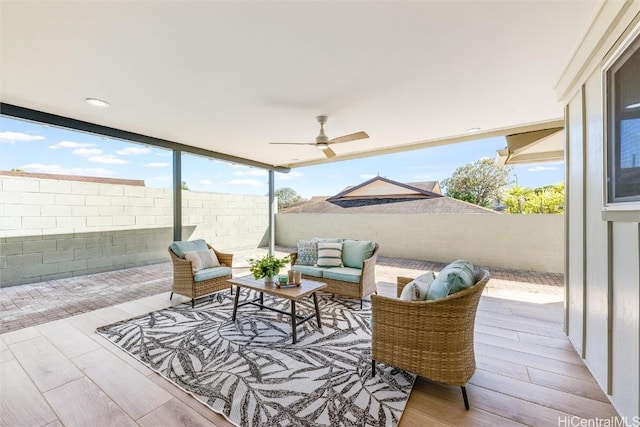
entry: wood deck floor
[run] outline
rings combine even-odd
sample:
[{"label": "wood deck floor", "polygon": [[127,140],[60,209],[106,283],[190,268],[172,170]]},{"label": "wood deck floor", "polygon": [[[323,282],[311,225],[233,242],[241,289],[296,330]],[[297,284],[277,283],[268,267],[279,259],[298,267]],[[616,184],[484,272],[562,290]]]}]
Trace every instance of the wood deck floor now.
[{"label": "wood deck floor", "polygon": [[[168,292],[72,317],[0,335],[0,426],[153,426],[230,426],[230,423],[125,353],[95,334],[96,327],[168,306]],[[482,296],[476,323],[476,352],[478,368],[467,387],[471,409],[465,412],[459,387],[440,386],[418,378],[399,426],[475,426],[522,425],[545,426],[580,425],[578,419],[609,419],[617,414],[563,333],[561,321],[563,313],[561,303],[539,304]],[[392,286],[380,285],[380,294],[393,293]],[[173,305],[187,300],[174,297]]]}]

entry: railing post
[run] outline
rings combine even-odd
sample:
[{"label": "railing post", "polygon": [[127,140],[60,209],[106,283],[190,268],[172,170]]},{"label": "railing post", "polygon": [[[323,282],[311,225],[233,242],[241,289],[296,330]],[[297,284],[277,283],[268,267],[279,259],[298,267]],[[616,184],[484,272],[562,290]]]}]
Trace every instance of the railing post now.
[{"label": "railing post", "polygon": [[275,202],[275,188],[274,190],[275,182],[275,170],[269,170],[269,210],[269,254],[273,254],[275,251],[275,213],[276,209]]},{"label": "railing post", "polygon": [[173,149],[173,154],[173,241],[182,241],[182,188],[181,165],[181,151]]}]

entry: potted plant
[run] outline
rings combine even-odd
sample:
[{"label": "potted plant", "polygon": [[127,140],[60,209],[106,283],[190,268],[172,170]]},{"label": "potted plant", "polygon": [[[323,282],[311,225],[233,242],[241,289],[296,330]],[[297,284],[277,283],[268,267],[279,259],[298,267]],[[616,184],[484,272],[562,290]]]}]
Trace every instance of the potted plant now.
[{"label": "potted plant", "polygon": [[250,271],[255,279],[265,278],[265,284],[273,283],[273,277],[279,273],[280,269],[286,266],[290,261],[289,256],[279,259],[272,254],[269,254],[257,260],[252,258],[249,259]]}]

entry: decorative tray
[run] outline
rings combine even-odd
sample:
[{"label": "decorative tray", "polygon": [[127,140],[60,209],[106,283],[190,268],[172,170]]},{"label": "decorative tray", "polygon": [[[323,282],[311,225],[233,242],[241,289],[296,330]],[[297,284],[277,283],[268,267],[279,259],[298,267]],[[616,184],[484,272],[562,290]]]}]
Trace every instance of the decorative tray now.
[{"label": "decorative tray", "polygon": [[302,284],[300,283],[289,283],[285,284],[277,283],[276,286],[278,288],[291,288],[298,287]]}]

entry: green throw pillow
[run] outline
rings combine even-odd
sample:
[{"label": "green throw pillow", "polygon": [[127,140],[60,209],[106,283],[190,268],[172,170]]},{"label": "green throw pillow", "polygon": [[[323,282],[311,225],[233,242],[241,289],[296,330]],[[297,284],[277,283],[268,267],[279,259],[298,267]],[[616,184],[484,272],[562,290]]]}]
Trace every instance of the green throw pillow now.
[{"label": "green throw pillow", "polygon": [[446,266],[438,275],[429,289],[427,296],[427,300],[433,300],[446,297],[446,296],[470,287],[475,283],[475,273],[473,264],[465,260],[457,260]]},{"label": "green throw pillow", "polygon": [[346,267],[358,268],[362,268],[362,263],[367,259],[371,257],[375,248],[375,243],[371,241],[344,240],[343,245],[342,261]]}]

